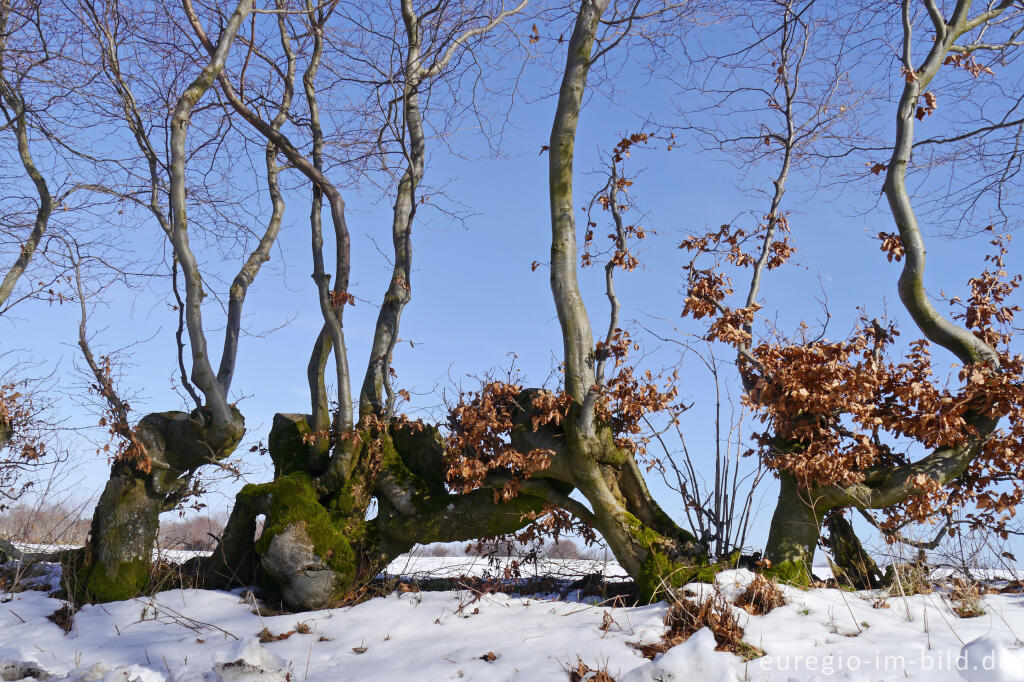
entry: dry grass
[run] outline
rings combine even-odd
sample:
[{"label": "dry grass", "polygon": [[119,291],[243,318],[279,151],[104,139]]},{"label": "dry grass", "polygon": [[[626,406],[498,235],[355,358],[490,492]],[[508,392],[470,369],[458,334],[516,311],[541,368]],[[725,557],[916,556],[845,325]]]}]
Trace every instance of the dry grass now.
[{"label": "dry grass", "polygon": [[932,568],[923,562],[915,561],[911,562],[895,562],[889,565],[886,570],[886,581],[889,585],[888,589],[890,596],[907,596],[915,594],[931,594],[934,590],[934,581],[932,575]]},{"label": "dry grass", "polygon": [[571,664],[568,669],[568,675],[570,682],[615,682],[614,678],[607,672],[606,665],[596,669],[590,667],[586,664],[577,655],[577,660],[575,664]]},{"label": "dry grass", "polygon": [[275,634],[271,633],[268,628],[264,627],[257,635],[258,640],[262,643],[267,643],[285,640],[296,634],[298,630],[291,630],[283,633]]},{"label": "dry grass", "polygon": [[713,592],[701,600],[692,600],[682,593],[675,593],[665,617],[665,623],[668,628],[661,641],[654,644],[629,643],[635,648],[639,650],[644,657],[651,658],[685,641],[693,634],[706,627],[711,630],[715,638],[717,651],[726,651],[736,654],[744,660],[750,660],[763,656],[764,652],[742,640],[744,630],[732,608],[716,585]]},{"label": "dry grass", "polygon": [[980,583],[958,578],[953,581],[949,595],[951,608],[956,615],[961,618],[969,618],[978,617],[986,613],[982,600],[982,596],[985,591]]},{"label": "dry grass", "polygon": [[756,574],[743,593],[734,601],[734,605],[741,608],[751,615],[763,615],[778,607],[786,605],[787,601],[785,597],[775,581],[767,579],[761,574]]}]

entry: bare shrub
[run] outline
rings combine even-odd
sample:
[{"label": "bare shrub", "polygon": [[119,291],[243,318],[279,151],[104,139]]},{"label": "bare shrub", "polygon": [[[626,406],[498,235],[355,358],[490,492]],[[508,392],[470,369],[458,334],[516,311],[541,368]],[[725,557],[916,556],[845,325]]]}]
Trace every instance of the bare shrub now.
[{"label": "bare shrub", "polygon": [[894,562],[886,567],[885,580],[888,585],[890,595],[931,594],[934,590],[934,582],[932,574],[932,568],[921,556],[910,562]]},{"label": "bare shrub", "polygon": [[545,557],[552,559],[580,559],[580,554],[579,547],[572,540],[560,538],[545,546]]},{"label": "bare shrub", "polygon": [[0,514],[0,536],[28,543],[49,545],[53,544],[80,545],[84,544],[88,535],[91,519],[81,517],[81,507],[72,507],[61,504],[42,506],[32,506],[24,504],[19,504]]}]

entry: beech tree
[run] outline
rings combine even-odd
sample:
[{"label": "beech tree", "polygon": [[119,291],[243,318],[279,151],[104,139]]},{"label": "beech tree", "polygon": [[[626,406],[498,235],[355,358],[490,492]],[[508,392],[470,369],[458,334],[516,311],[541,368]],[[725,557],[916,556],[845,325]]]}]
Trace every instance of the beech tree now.
[{"label": "beech tree", "polygon": [[[898,232],[878,234],[888,261],[904,262],[898,286],[901,301],[924,339],[913,342],[904,358],[890,357],[899,332],[893,323],[865,317],[847,340],[832,343],[822,338],[754,338],[754,321],[761,307],[751,295],[739,306],[728,305],[733,286],[718,266],[751,267],[750,292],[756,294],[763,269],[781,266],[792,250],[788,237],[777,242],[777,231],[789,232],[788,216],[778,209],[791,161],[822,130],[829,104],[825,101],[802,122],[791,109],[803,96],[798,67],[809,51],[805,44],[777,57],[776,92],[769,100],[785,121],[782,131],[760,130],[765,149],[774,149],[783,170],[774,181],[775,197],[762,225],[751,235],[732,225],[684,240],[682,247],[694,255],[687,269],[688,291],[683,315],[711,318],[707,337],[735,345],[747,403],[767,427],[756,439],[755,451],[779,475],[780,493],[765,550],[766,566],[790,581],[806,582],[823,523],[833,519],[833,544],[857,542],[837,512],[847,508],[882,511],[885,520],[877,525],[887,539],[897,538],[899,527],[966,509],[973,524],[1002,528],[1021,496],[1015,471],[1020,467],[1020,357],[1010,351],[1016,308],[1009,299],[1021,280],[1005,271],[1008,238],[992,233],[993,250],[982,273],[968,280],[968,300],[952,299],[952,315],[940,313],[924,285],[924,241],[905,178],[913,165],[914,123],[933,115],[941,98],[957,105],[956,83],[941,91],[939,73],[962,69],[976,78],[993,74],[977,55],[1000,53],[1016,45],[1020,19],[1011,3],[994,3],[977,11],[966,1],[948,8],[927,1],[920,15],[907,1],[901,4],[902,50],[898,64],[903,88],[896,109],[896,132],[888,163],[869,163],[868,178],[885,172],[883,189]],[[929,345],[936,344],[961,362],[959,389],[936,380]],[[780,36],[784,47],[789,29],[806,34],[813,24],[808,5],[786,4]],[[961,141],[1004,129],[998,124],[927,141],[931,145]],[[845,152],[833,137],[819,157],[841,157],[864,143],[847,139]],[[925,41],[915,32],[922,18],[928,24]],[[697,267],[697,258],[711,256],[712,267]],[[932,452],[917,456],[908,441]],[[751,236],[760,240],[760,249],[749,250]],[[837,547],[837,556],[860,547]],[[875,579],[862,575],[866,587]]]},{"label": "beech tree", "polygon": [[[525,6],[506,7],[498,3],[439,3],[422,11],[408,1],[400,3],[400,24],[382,36],[391,44],[401,46],[398,64],[378,63],[379,88],[394,87],[398,93],[383,111],[384,117],[378,141],[397,149],[401,164],[394,189],[392,274],[379,311],[355,415],[349,360],[345,345],[343,311],[349,302],[350,242],[341,187],[324,172],[323,144],[327,135],[319,116],[318,69],[330,46],[328,19],[345,8],[306,6],[301,26],[314,36],[302,80],[309,115],[305,131],[312,154],[304,153],[305,145],[264,121],[225,71],[218,76],[221,91],[235,112],[279,150],[312,186],[310,221],[314,270],[324,327],[313,346],[308,372],[311,414],[276,414],[267,447],[275,465],[275,480],[241,490],[221,542],[204,572],[216,583],[248,582],[259,572],[275,582],[288,604],[309,609],[338,602],[359,581],[372,577],[392,558],[418,542],[464,540],[517,528],[556,491],[540,484],[533,494],[500,504],[486,488],[467,495],[450,494],[445,485],[444,444],[436,427],[404,419],[395,412],[396,390],[392,384],[391,364],[402,311],[412,296],[411,235],[426,158],[423,97],[438,79],[445,78],[463,51],[471,50]],[[321,200],[328,202],[336,249],[334,277],[324,272]],[[334,415],[329,412],[324,372],[333,353],[337,392]],[[187,9],[195,33],[209,51],[214,49],[197,14]],[[290,62],[288,26],[280,22],[281,43]],[[265,516],[263,533],[254,545],[256,518]],[[376,517],[367,521],[367,510],[375,499],[378,508]]]},{"label": "beech tree", "polygon": [[[134,77],[120,52],[128,41],[130,21],[119,2],[79,4],[122,121],[142,160],[143,173],[113,186],[95,186],[92,190],[113,195],[142,209],[156,222],[172,249],[175,277],[180,267],[186,296],[180,304],[179,352],[182,380],[197,405],[194,410],[150,413],[132,424],[131,410],[112,380],[110,363],[94,357],[87,339],[85,293],[78,287],[82,316],[79,344],[94,381],[93,389],[109,406],[100,424],[107,427],[115,445],[111,475],[94,512],[89,540],[82,552],[68,558],[74,565],[68,587],[80,598],[94,600],[122,599],[138,593],[148,582],[152,550],[162,512],[172,509],[192,490],[192,475],[204,464],[216,463],[231,454],[244,434],[244,417],[228,400],[237,354],[242,307],[248,287],[266,261],[281,226],[281,208],[277,202],[255,249],[244,262],[230,288],[224,345],[219,370],[214,370],[203,317],[204,278],[189,239],[189,211],[200,185],[189,186],[188,163],[197,159],[187,140],[194,110],[215,81],[226,60],[241,25],[253,8],[251,1],[242,0],[229,17],[216,48],[168,111],[143,106],[133,90]],[[268,152],[266,184],[273,198],[278,172],[274,155]],[[186,377],[181,331],[185,331],[192,369]],[[153,140],[153,132],[162,128],[169,135],[167,147]],[[285,95],[277,107],[286,112],[290,99]],[[142,191],[133,184],[141,178]]]}]

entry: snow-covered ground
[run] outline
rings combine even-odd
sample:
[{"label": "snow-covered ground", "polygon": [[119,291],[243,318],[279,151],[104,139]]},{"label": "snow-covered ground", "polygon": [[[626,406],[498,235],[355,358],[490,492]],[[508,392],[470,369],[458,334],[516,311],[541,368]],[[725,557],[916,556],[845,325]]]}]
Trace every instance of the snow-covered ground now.
[{"label": "snow-covered ground", "polygon": [[[789,603],[759,617],[736,608],[747,642],[767,652],[764,657],[745,662],[730,653],[716,652],[710,631],[704,630],[649,662],[629,642],[653,643],[664,633],[665,604],[620,609],[599,604],[494,594],[479,597],[468,591],[398,592],[351,607],[285,615],[258,613],[251,595],[240,592],[173,590],[152,597],[81,608],[67,634],[47,618],[64,605],[44,591],[0,592],[0,679],[17,679],[15,669],[43,679],[126,681],[315,680],[330,681],[395,680],[566,681],[579,660],[592,669],[604,669],[618,682],[773,680],[806,682],[907,680],[997,682],[1024,682],[1024,649],[1017,651],[1024,633],[1024,594],[991,594],[983,597],[985,615],[968,619],[956,617],[942,593],[888,598],[880,609],[878,593],[783,588]],[[724,598],[732,600],[752,577],[743,570],[721,573],[718,583]],[[422,558],[436,570],[448,570],[456,558]],[[978,669],[962,672],[961,648],[971,642],[967,664]],[[389,573],[415,573],[410,567],[392,566]],[[594,565],[569,563],[585,575]],[[710,587],[694,584],[689,588],[698,596]]]}]

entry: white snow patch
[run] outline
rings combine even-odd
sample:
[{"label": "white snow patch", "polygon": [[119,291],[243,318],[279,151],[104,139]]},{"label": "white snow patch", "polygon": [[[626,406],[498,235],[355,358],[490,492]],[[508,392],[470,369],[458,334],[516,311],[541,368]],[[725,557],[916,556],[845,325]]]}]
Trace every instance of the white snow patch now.
[{"label": "white snow patch", "polygon": [[737,671],[738,658],[730,654],[723,654],[715,651],[716,644],[713,633],[707,627],[694,634],[686,641],[657,656],[650,663],[641,666],[619,679],[619,682],[686,682],[699,679],[703,682],[735,682],[739,679]]},{"label": "white snow patch", "polygon": [[[5,665],[35,666],[52,680],[140,682],[232,682],[236,680],[352,682],[367,680],[479,680],[485,682],[564,682],[577,657],[593,669],[604,668],[619,682],[666,680],[781,682],[870,682],[916,680],[923,682],[1024,682],[1024,654],[1019,649],[1024,632],[1024,594],[985,594],[985,616],[958,619],[941,593],[888,598],[880,609],[880,592],[852,593],[829,589],[802,590],[785,587],[788,604],[760,617],[736,609],[748,643],[763,650],[766,656],[746,662],[729,653],[715,651],[710,631],[703,631],[652,661],[644,660],[630,642],[655,643],[664,631],[665,604],[625,608],[495,594],[481,596],[465,591],[396,593],[352,607],[276,616],[257,615],[239,592],[174,590],[146,598],[81,608],[68,634],[46,618],[64,604],[40,591],[0,593],[0,672]],[[748,571],[727,571],[718,577],[718,589],[732,600],[752,577]],[[262,643],[256,637],[265,628],[274,636],[296,631],[299,622],[305,625],[286,638]],[[712,588],[694,583],[687,588],[701,595]]]}]

